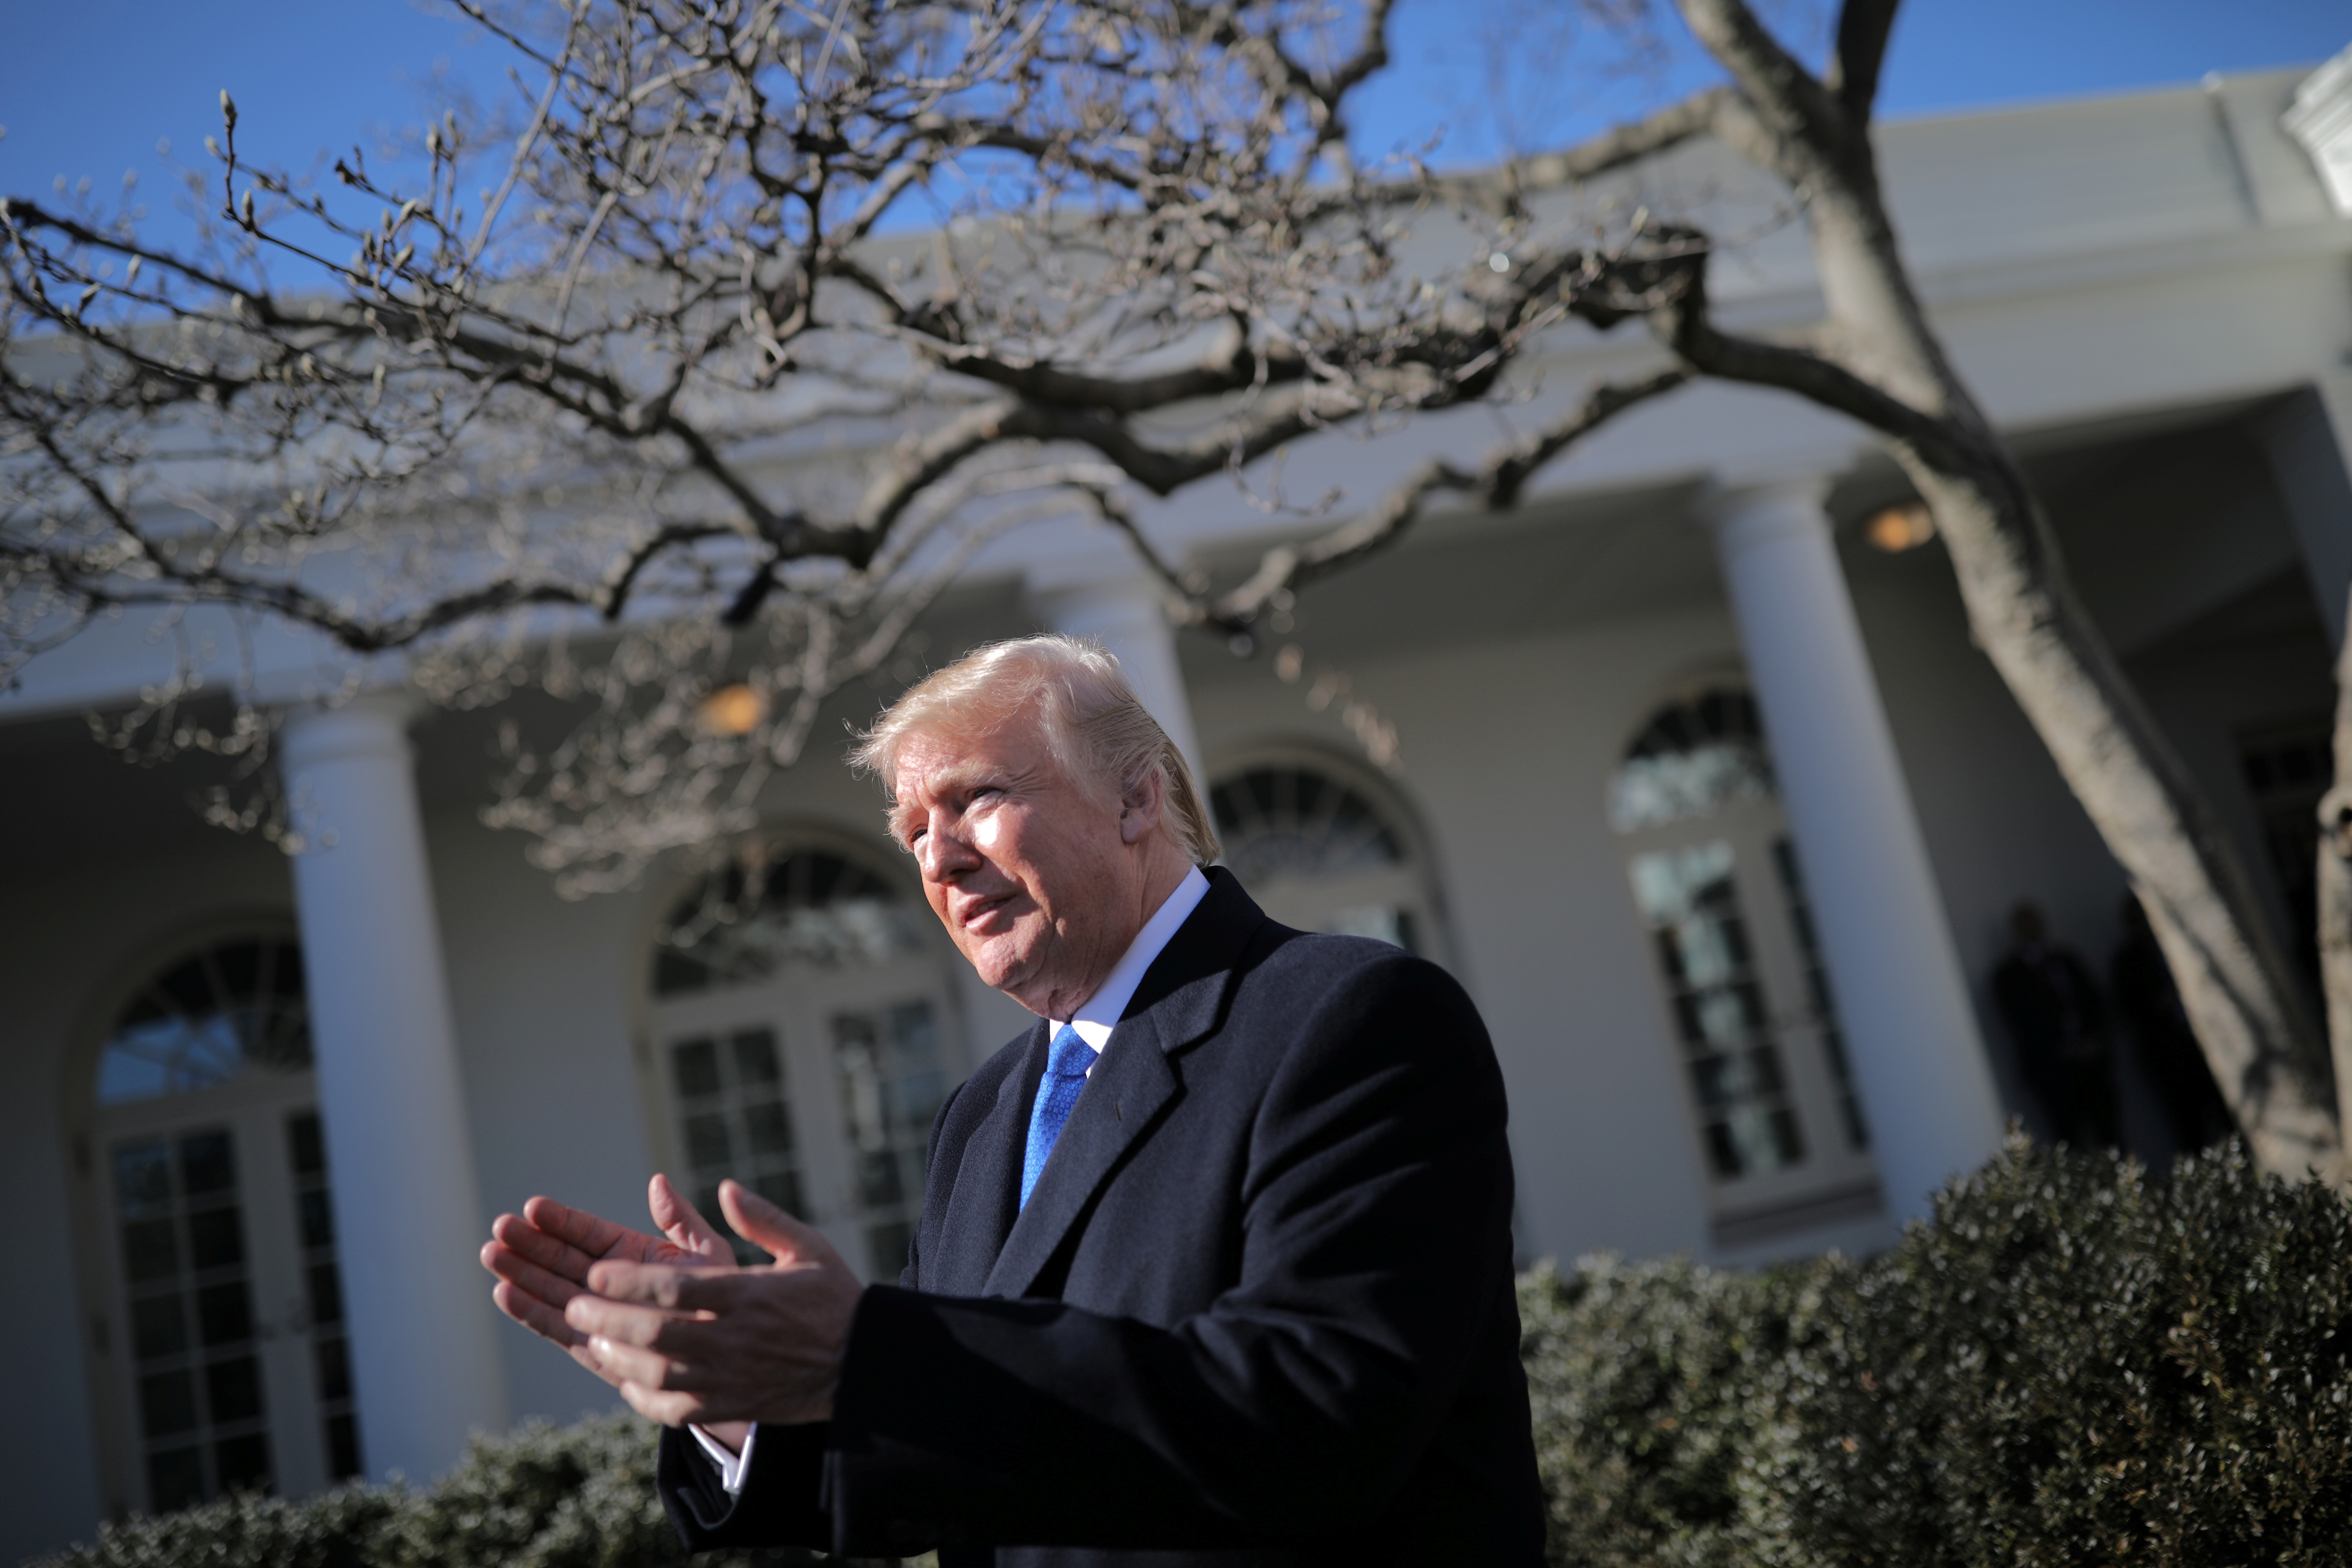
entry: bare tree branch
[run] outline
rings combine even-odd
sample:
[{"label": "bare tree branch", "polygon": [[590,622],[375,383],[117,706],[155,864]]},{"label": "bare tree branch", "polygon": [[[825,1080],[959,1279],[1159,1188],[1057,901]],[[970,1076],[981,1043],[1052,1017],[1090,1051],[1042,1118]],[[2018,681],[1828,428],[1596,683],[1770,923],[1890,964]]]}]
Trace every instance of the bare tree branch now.
[{"label": "bare tree branch", "polygon": [[911,332],[906,340],[943,366],[961,374],[1014,391],[1029,402],[1121,416],[1144,413],[1221,394],[1295,382],[1308,374],[1308,362],[1293,345],[1282,342],[1254,350],[1242,331],[1234,330],[1199,364],[1148,376],[1095,375],[1048,363],[1004,360],[978,348],[939,342]]},{"label": "bare tree branch", "polygon": [[1097,492],[1096,503],[1104,518],[1123,532],[1177,601],[1181,623],[1245,635],[1270,604],[1321,578],[1337,574],[1394,543],[1418,521],[1430,496],[1444,490],[1466,495],[1486,510],[1506,510],[1517,502],[1532,477],[1589,434],[1619,415],[1687,384],[1691,373],[1676,367],[1631,384],[1607,384],[1595,388],[1583,402],[1520,440],[1495,447],[1475,470],[1439,458],[1427,459],[1391,485],[1361,514],[1303,544],[1277,546],[1266,551],[1247,580],[1220,595],[1202,592],[1156,549],[1126,503],[1109,489]]},{"label": "bare tree branch", "polygon": [[1641,120],[1616,127],[1573,148],[1528,158],[1508,171],[1526,190],[1549,189],[1581,184],[1649,158],[1713,131],[1728,89],[1717,88],[1704,90]]},{"label": "bare tree branch", "polygon": [[1871,121],[1885,55],[1900,0],[1844,0],[1840,12],[1832,57],[1822,84],[1839,100],[1851,122],[1859,128]]},{"label": "bare tree branch", "polygon": [[1685,22],[1711,53],[1730,71],[1742,97],[1776,133],[1824,151],[1847,149],[1860,132],[1861,121],[1848,120],[1841,101],[1769,32],[1744,0],[1675,0]]}]

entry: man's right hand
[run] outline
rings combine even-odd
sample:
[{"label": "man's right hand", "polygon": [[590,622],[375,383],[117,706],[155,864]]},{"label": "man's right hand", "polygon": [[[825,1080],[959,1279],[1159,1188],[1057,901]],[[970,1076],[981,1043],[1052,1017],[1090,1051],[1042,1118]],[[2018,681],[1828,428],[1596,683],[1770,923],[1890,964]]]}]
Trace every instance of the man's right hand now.
[{"label": "man's right hand", "polygon": [[[589,1268],[603,1261],[731,1269],[738,1267],[730,1243],[658,1173],[649,1184],[649,1210],[662,1235],[646,1235],[541,1195],[528,1200],[521,1215],[500,1214],[478,1257],[497,1279],[492,1297],[500,1310],[526,1328],[562,1348],[583,1367],[615,1387],[623,1379],[592,1350],[589,1337],[567,1324],[563,1309],[572,1298],[586,1293]],[[711,1434],[731,1449],[740,1449],[742,1424],[730,1423]]]}]

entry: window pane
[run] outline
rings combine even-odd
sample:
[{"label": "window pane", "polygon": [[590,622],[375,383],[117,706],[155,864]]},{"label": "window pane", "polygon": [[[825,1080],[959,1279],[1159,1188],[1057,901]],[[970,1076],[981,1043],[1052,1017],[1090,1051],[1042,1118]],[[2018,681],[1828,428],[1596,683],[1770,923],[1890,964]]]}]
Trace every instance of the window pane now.
[{"label": "window pane", "polygon": [[147,1209],[169,1207],[173,1195],[169,1144],[162,1139],[119,1146],[115,1152],[117,1201],[121,1212],[127,1215]]},{"label": "window pane", "polygon": [[258,1362],[248,1356],[213,1363],[205,1370],[209,1420],[215,1425],[226,1425],[258,1417],[262,1412]]},{"label": "window pane", "polygon": [[229,1135],[225,1131],[212,1131],[183,1137],[180,1143],[182,1177],[185,1193],[194,1195],[232,1188],[236,1182],[234,1155]]},{"label": "window pane", "polygon": [[929,1129],[945,1095],[944,1074],[933,1069],[910,1072],[897,1080],[893,1095],[894,1123],[904,1132],[927,1137]]},{"label": "window pane", "polygon": [[805,1215],[796,1173],[788,1170],[759,1175],[750,1184],[756,1192],[788,1213],[799,1217]]},{"label": "window pane", "polygon": [[778,1083],[780,1072],[772,1033],[765,1029],[737,1032],[732,1040],[738,1082],[746,1086]]},{"label": "window pane", "polygon": [[215,1445],[215,1456],[223,1491],[244,1490],[265,1491],[271,1489],[267,1439],[257,1433],[224,1439]]},{"label": "window pane", "polygon": [[313,1324],[341,1323],[341,1316],[339,1274],[333,1262],[322,1262],[311,1266],[307,1271],[308,1296],[310,1314]]},{"label": "window pane", "polygon": [[324,1190],[311,1190],[298,1194],[297,1204],[301,1245],[307,1249],[331,1246],[333,1241],[332,1210],[329,1195]]},{"label": "window pane", "polygon": [[861,1201],[867,1208],[896,1205],[905,1195],[899,1181],[899,1173],[898,1160],[887,1151],[863,1155],[858,1162],[858,1177]]},{"label": "window pane", "polygon": [[253,1337],[249,1297],[246,1283],[240,1279],[207,1287],[196,1292],[198,1326],[201,1342],[208,1347],[241,1342]]},{"label": "window pane", "polygon": [[908,1222],[898,1221],[869,1227],[866,1231],[869,1257],[877,1275],[887,1282],[895,1281],[908,1261],[914,1226]]},{"label": "window pane", "polygon": [[200,1450],[192,1447],[151,1455],[148,1461],[149,1500],[151,1508],[156,1512],[171,1511],[204,1501],[205,1492]]},{"label": "window pane", "polygon": [[329,1473],[331,1479],[340,1480],[358,1476],[362,1470],[356,1419],[347,1413],[330,1417],[326,1424],[329,1455]]},{"label": "window pane", "polygon": [[131,1304],[133,1358],[143,1361],[175,1354],[187,1348],[184,1299],[175,1292],[140,1300]]},{"label": "window pane", "polygon": [[299,944],[289,942],[281,942],[274,948],[271,994],[281,999],[300,1001],[306,994],[302,953]]},{"label": "window pane", "polygon": [[673,1071],[677,1092],[682,1099],[696,1099],[717,1093],[720,1088],[717,1054],[714,1043],[708,1039],[695,1039],[677,1044],[673,1049]]},{"label": "window pane", "polygon": [[200,1270],[234,1266],[243,1261],[244,1252],[238,1210],[233,1206],[223,1206],[192,1214],[188,1222],[192,1268]]},{"label": "window pane", "polygon": [[166,973],[156,982],[154,989],[170,1008],[184,1016],[203,1016],[220,1001],[202,956],[184,962]]},{"label": "window pane", "polygon": [[788,1156],[792,1149],[792,1136],[785,1107],[780,1102],[771,1100],[747,1105],[744,1109],[744,1122],[749,1148],[753,1155]]},{"label": "window pane", "polygon": [[140,1401],[143,1432],[150,1439],[192,1430],[198,1424],[194,1378],[185,1370],[152,1373],[140,1380]]},{"label": "window pane", "polygon": [[723,1174],[731,1163],[730,1136],[724,1115],[716,1111],[688,1116],[684,1124],[688,1162],[696,1170],[717,1172]]},{"label": "window pane", "polygon": [[253,996],[260,994],[261,945],[258,941],[239,941],[218,947],[213,953],[214,964],[225,993],[233,996]]},{"label": "window pane", "polygon": [[131,1223],[123,1226],[126,1271],[133,1285],[173,1277],[180,1269],[174,1224],[169,1218]]},{"label": "window pane", "polygon": [[893,1076],[904,1081],[913,1075],[931,1071],[939,1058],[939,1040],[932,1005],[927,1001],[893,1006],[888,1015]]},{"label": "window pane", "polygon": [[346,1341],[339,1335],[320,1335],[313,1344],[320,1399],[330,1403],[350,1398],[352,1391]]},{"label": "window pane", "polygon": [[315,1112],[300,1112],[289,1117],[288,1125],[290,1164],[298,1175],[311,1175],[322,1173],[326,1166],[320,1120]]}]

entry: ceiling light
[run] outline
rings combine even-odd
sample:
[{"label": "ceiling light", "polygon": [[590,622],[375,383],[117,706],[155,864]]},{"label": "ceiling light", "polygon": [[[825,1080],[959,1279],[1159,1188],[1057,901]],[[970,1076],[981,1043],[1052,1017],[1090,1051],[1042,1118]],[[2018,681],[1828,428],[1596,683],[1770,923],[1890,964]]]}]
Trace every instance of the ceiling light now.
[{"label": "ceiling light", "polygon": [[697,716],[702,727],[711,734],[726,737],[743,736],[757,728],[767,716],[767,699],[746,684],[735,683],[713,691],[700,702]]},{"label": "ceiling light", "polygon": [[1932,515],[1924,502],[1912,500],[1886,507],[1871,515],[1864,525],[1864,536],[1872,546],[1884,552],[1897,553],[1918,547],[1934,538],[1937,531]]}]

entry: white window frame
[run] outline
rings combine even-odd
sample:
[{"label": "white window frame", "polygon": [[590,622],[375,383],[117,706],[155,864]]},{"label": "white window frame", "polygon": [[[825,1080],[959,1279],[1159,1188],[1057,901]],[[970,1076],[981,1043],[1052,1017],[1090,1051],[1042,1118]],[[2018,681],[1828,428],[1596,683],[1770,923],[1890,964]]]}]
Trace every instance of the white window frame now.
[{"label": "white window frame", "polygon": [[[1804,891],[1785,886],[1775,847],[1786,842],[1802,877],[1801,860],[1776,788],[1769,796],[1731,799],[1710,813],[1612,833],[1620,859],[1619,894],[1648,959],[1645,966],[1685,1111],[1691,1151],[1707,1196],[1712,1240],[1731,1248],[1884,1211],[1884,1200],[1868,1140],[1857,1147],[1848,1129],[1859,1113],[1852,1084],[1840,1082],[1831,1056],[1838,1023],[1813,1002],[1818,956],[1806,952],[1794,907]],[[1655,932],[1633,891],[1631,871],[1641,855],[1690,849],[1717,840],[1730,844],[1738,914],[1767,1011],[1765,1031],[1775,1050],[1804,1153],[1790,1166],[1725,1178],[1717,1172],[1686,1047],[1661,966]],[[1621,768],[1633,743],[1664,709],[1713,689],[1749,689],[1745,674],[1725,671],[1683,680],[1644,705],[1615,752]]]},{"label": "white window frame", "polygon": [[1400,846],[1403,857],[1396,866],[1339,876],[1243,882],[1245,890],[1276,921],[1305,931],[1332,930],[1335,916],[1351,909],[1385,905],[1400,908],[1411,916],[1417,954],[1451,968],[1454,959],[1431,844],[1415,813],[1392,783],[1373,770],[1343,756],[1307,746],[1274,743],[1244,748],[1221,754],[1202,792],[1205,805],[1214,791],[1259,768],[1286,768],[1318,773],[1365,799]]},{"label": "white window frame", "polygon": [[[877,1011],[919,1001],[931,1008],[945,1089],[951,1089],[972,1066],[955,968],[964,963],[940,929],[900,854],[891,858],[852,836],[820,826],[793,826],[759,834],[772,860],[803,850],[834,854],[892,885],[919,915],[923,951],[871,967],[788,964],[765,979],[662,997],[653,988],[657,930],[705,871],[670,879],[652,902],[639,946],[637,1061],[650,1146],[661,1168],[691,1197],[680,1102],[672,1075],[672,1045],[705,1033],[721,1038],[748,1027],[774,1032],[793,1142],[793,1163],[805,1209],[798,1217],[824,1233],[863,1279],[895,1284],[904,1260],[869,1256],[867,1226],[910,1220],[920,1213],[920,1191],[879,1215],[857,1200],[850,1138],[844,1121],[831,1019],[842,1013]],[[706,1216],[725,1235],[724,1217]]]},{"label": "white window frame", "polygon": [[[125,1266],[121,1249],[110,1150],[122,1140],[226,1125],[236,1131],[238,1195],[262,1374],[274,1495],[298,1499],[331,1486],[308,1303],[300,1287],[306,1267],[295,1210],[299,1183],[287,1151],[287,1124],[296,1111],[318,1110],[315,1071],[247,1075],[223,1086],[109,1106],[98,1103],[96,1086],[103,1052],[119,1019],[139,994],[172,968],[210,949],[255,937],[300,946],[291,915],[269,910],[225,914],[183,927],[164,940],[143,944],[93,996],[64,1057],[63,1114],[75,1269],[83,1305],[81,1345],[96,1433],[102,1507],[110,1519],[150,1510]],[[364,1463],[364,1414],[359,1439]]]}]

